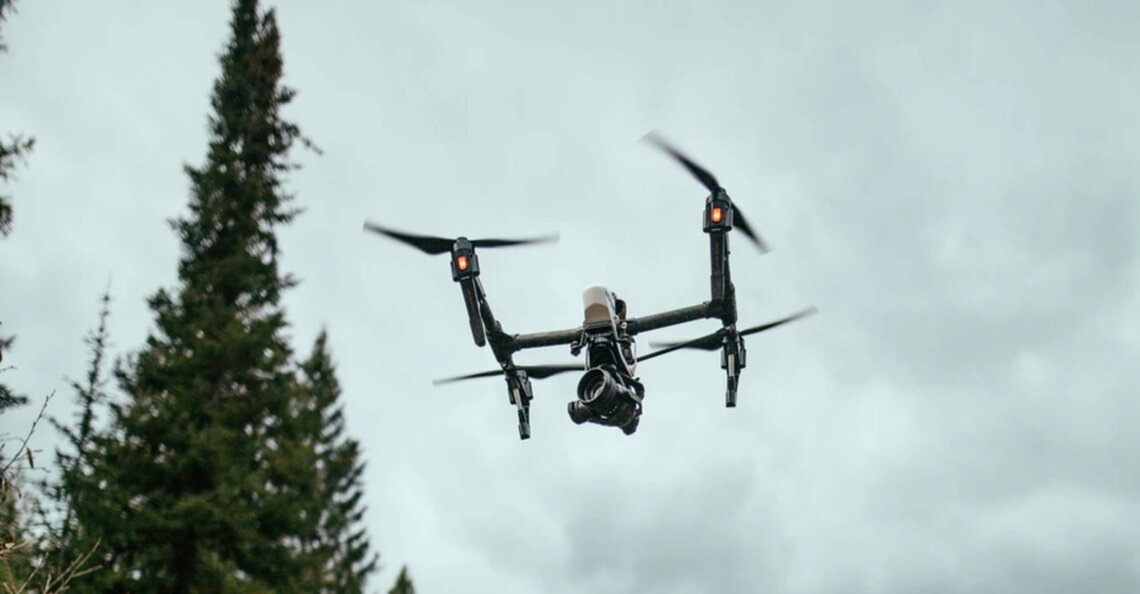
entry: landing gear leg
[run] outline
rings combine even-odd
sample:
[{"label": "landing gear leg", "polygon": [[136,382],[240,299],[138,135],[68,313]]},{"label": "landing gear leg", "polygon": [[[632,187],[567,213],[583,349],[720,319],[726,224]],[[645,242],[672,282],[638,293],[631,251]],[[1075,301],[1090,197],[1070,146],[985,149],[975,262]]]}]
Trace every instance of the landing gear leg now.
[{"label": "landing gear leg", "polygon": [[518,429],[519,429],[520,440],[525,440],[530,438],[530,427],[528,418],[529,414],[529,407],[518,410],[519,425]]},{"label": "landing gear leg", "polygon": [[531,434],[529,420],[529,405],[533,395],[531,384],[525,371],[515,369],[507,371],[505,375],[508,387],[511,403],[516,406],[518,417],[518,427],[520,440],[528,440]]},{"label": "landing gear leg", "polygon": [[746,353],[743,338],[734,333],[726,337],[722,352],[721,367],[726,370],[727,379],[726,400],[726,408],[736,408],[737,396],[737,389],[741,371],[745,366]]}]

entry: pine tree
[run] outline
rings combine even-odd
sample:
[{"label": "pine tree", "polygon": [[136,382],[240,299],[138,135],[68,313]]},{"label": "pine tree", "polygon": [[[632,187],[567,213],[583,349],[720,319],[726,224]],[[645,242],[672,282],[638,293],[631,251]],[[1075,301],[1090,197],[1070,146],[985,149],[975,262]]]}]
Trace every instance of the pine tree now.
[{"label": "pine tree", "polygon": [[405,565],[401,570],[393,587],[389,590],[388,594],[415,594],[415,589],[413,584],[407,574],[407,568]]},{"label": "pine tree", "polygon": [[97,548],[99,543],[98,537],[84,530],[77,520],[76,511],[81,505],[80,497],[88,493],[97,492],[98,486],[93,479],[91,456],[95,438],[100,434],[96,426],[97,415],[105,409],[108,400],[104,367],[108,338],[107,320],[110,314],[110,292],[108,288],[101,298],[98,326],[85,340],[91,354],[84,383],[74,380],[69,382],[75,393],[77,408],[74,423],[64,423],[53,417],[48,420],[63,436],[69,451],[56,448],[55,453],[58,476],[41,481],[40,488],[47,501],[38,505],[38,516],[50,540],[42,548],[43,558],[49,570],[59,574]]},{"label": "pine tree", "polygon": [[[33,545],[25,538],[29,532],[28,519],[30,515],[26,499],[20,496],[20,486],[24,481],[19,471],[9,468],[0,481],[0,592],[15,591],[33,574],[35,567],[35,551]],[[5,464],[0,460],[0,467]]]},{"label": "pine tree", "polygon": [[[18,136],[12,135],[10,144],[0,141],[0,181],[9,181],[17,160],[25,158],[27,153],[32,150],[34,143],[34,138],[24,139]],[[17,394],[5,384],[0,381],[0,414],[9,408],[26,404],[28,400],[25,396]],[[6,237],[11,233],[13,214],[8,196],[0,194],[0,238]],[[0,361],[2,361],[5,352],[9,350],[14,341],[14,337],[10,336],[6,337],[0,336]],[[12,2],[8,0],[0,0],[0,26],[5,21],[7,12],[12,10]],[[0,53],[4,53],[7,49],[0,35]]]},{"label": "pine tree", "polygon": [[[28,400],[25,395],[15,393],[7,384],[0,382],[0,414],[3,414],[6,410],[10,408],[27,404]],[[2,361],[5,352],[9,350],[15,339],[15,336],[4,337],[0,336],[0,361]],[[0,367],[0,374],[8,368],[6,367]]]},{"label": "pine tree", "polygon": [[[30,486],[38,487],[40,498],[30,489],[21,489],[17,495],[13,489],[0,489],[0,527],[4,528],[0,551],[0,592],[24,592],[42,594],[58,594],[72,589],[75,581],[98,569],[89,563],[92,551],[99,541],[79,537],[71,520],[72,494],[82,491],[69,488],[86,479],[84,461],[86,438],[94,434],[94,409],[102,399],[102,362],[106,341],[109,294],[104,294],[98,330],[85,340],[93,352],[86,385],[71,381],[78,393],[80,408],[78,431],[63,427],[56,419],[48,417],[49,421],[64,432],[67,439],[76,450],[76,454],[64,455],[57,449],[61,479],[35,479]],[[35,469],[33,455],[24,448],[27,465],[27,469]],[[50,400],[50,395],[40,413],[41,418]],[[80,550],[74,547],[82,543],[89,545]],[[7,470],[11,467],[5,462],[0,467]]]},{"label": "pine tree", "polygon": [[[34,139],[23,139],[18,136],[12,136],[10,145],[0,141],[0,181],[8,181],[18,159],[23,159],[34,145]],[[0,382],[0,414],[13,407],[26,404],[28,400],[26,396],[14,392],[7,384]],[[13,215],[8,196],[0,194],[0,238],[7,237],[11,231]],[[4,353],[10,349],[16,337],[10,336],[0,336],[0,362],[3,361]],[[6,19],[6,13],[13,10],[11,0],[0,0],[0,26]],[[10,478],[0,475],[0,490],[4,488]],[[0,53],[6,52],[7,48],[0,35]],[[0,466],[5,462],[0,453]],[[11,513],[15,513],[14,507]]]},{"label": "pine tree", "polygon": [[369,553],[370,545],[362,523],[366,508],[361,504],[362,495],[361,476],[364,470],[358,442],[346,436],[343,409],[339,401],[341,391],[327,344],[328,334],[323,328],[316,340],[310,356],[301,366],[304,381],[295,410],[298,418],[305,419],[305,444],[311,444],[312,463],[318,474],[315,492],[317,515],[313,516],[313,528],[302,547],[316,571],[319,581],[311,586],[314,594],[359,594],[363,592],[368,576],[377,569],[378,555]]},{"label": "pine tree", "polygon": [[[0,181],[8,181],[18,159],[24,159],[34,146],[35,138],[25,138],[11,134],[10,143],[0,142]],[[9,236],[12,228],[13,213],[8,196],[0,195],[0,238]],[[11,0],[0,0],[0,25],[5,21],[7,12],[14,11]],[[8,51],[1,35],[0,36],[0,53]],[[7,344],[0,344],[0,350],[7,347]]]},{"label": "pine tree", "polygon": [[305,518],[316,480],[313,472],[300,472],[304,449],[294,443],[300,431],[289,412],[300,388],[290,362],[292,353],[281,334],[286,325],[278,299],[295,281],[278,273],[276,227],[290,222],[298,211],[284,209],[292,197],[282,192],[280,175],[294,167],[284,159],[300,134],[296,125],[282,119],[278,111],[293,98],[293,91],[281,85],[280,38],[273,11],[259,12],[257,0],[238,0],[234,3],[230,39],[220,60],[223,72],[212,90],[209,151],[204,167],[185,167],[192,186],[190,216],[172,221],[182,243],[177,294],[160,289],[149,301],[158,326],[142,350],[119,364],[115,373],[127,402],[111,404],[110,433],[93,438],[91,480],[102,488],[76,497],[75,516],[83,531],[102,537],[100,581],[91,591],[147,593],[283,593],[304,591],[299,585],[306,568],[297,551],[309,522]]},{"label": "pine tree", "polygon": [[[34,147],[35,138],[27,138],[13,134],[7,143],[0,140],[0,180],[8,181],[11,177],[17,161],[24,160]],[[8,236],[11,232],[13,224],[13,211],[10,201],[11,197],[0,193],[0,238]]]}]

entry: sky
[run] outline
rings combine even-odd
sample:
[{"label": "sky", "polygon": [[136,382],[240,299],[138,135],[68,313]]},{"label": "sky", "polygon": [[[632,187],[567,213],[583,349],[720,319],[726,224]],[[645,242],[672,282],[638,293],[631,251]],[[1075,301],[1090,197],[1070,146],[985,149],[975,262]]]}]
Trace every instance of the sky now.
[{"label": "sky", "polygon": [[[276,1],[287,80],[299,93],[286,112],[325,153],[294,152],[304,167],[288,179],[304,214],[280,232],[283,268],[303,281],[284,298],[293,348],[305,354],[322,326],[328,329],[351,431],[366,458],[367,525],[384,567],[372,583],[384,592],[405,563],[420,592],[573,593],[843,593],[1134,592],[1140,589],[1140,409],[1136,364],[1140,359],[1140,36],[1140,5],[1134,2],[843,2],[519,0],[319,3]],[[85,372],[84,337],[96,324],[100,296],[109,283],[113,299],[109,327],[115,355],[136,351],[154,326],[146,297],[175,284],[179,245],[166,220],[186,213],[190,187],[181,167],[204,162],[209,94],[228,29],[229,2],[23,1],[2,28],[10,53],[0,56],[0,131],[35,135],[36,149],[3,192],[14,195],[14,232],[0,244],[0,320],[18,341],[4,359],[7,381],[37,404],[0,418],[0,433],[22,433],[45,394],[56,392],[48,413],[66,419],[74,397],[65,380]],[[626,300],[632,317],[708,300],[708,246],[700,224],[705,190],[641,137],[654,129],[713,172],[773,249],[764,255],[734,234],[732,264],[742,325],[757,325],[814,304],[818,315],[750,338],[737,409],[726,409],[718,354],[689,350],[642,364],[646,411],[636,434],[570,422],[565,409],[578,380],[572,373],[535,383],[531,440],[519,441],[504,382],[495,378],[433,388],[430,379],[495,368],[490,350],[475,348],[447,261],[362,231],[365,219],[411,232],[474,237],[560,234],[559,244],[479,252],[488,300],[508,332],[556,331],[581,324],[583,288],[602,283]],[[707,334],[718,322],[702,321],[641,335],[639,345]],[[518,363],[576,363],[564,346],[520,353]],[[45,424],[31,443],[49,453],[56,437]]]}]

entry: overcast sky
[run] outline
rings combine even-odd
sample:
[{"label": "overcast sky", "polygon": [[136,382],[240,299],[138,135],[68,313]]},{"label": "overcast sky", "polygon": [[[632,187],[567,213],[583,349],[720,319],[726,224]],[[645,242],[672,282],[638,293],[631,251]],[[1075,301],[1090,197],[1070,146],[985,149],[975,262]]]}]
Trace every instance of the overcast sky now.
[{"label": "overcast sky", "polygon": [[[866,2],[674,1],[303,2],[277,1],[287,80],[300,94],[287,112],[326,153],[295,152],[305,166],[289,181],[306,213],[282,233],[283,267],[304,281],[284,299],[295,349],[306,353],[322,324],[329,329],[351,430],[367,454],[368,526],[385,568],[373,584],[384,592],[405,562],[420,592],[573,593],[1134,592],[1140,589],[1140,381],[1140,203],[1140,5],[1135,2]],[[181,166],[204,161],[208,97],[228,30],[229,2],[21,1],[3,30],[11,52],[0,57],[0,130],[35,134],[36,151],[4,192],[14,194],[15,232],[0,245],[0,320],[18,337],[5,381],[36,399],[57,389],[51,412],[66,417],[73,397],[62,377],[85,371],[83,337],[97,322],[98,298],[110,279],[114,300],[110,328],[116,354],[137,350],[154,324],[145,298],[176,283],[177,239],[164,220],[186,212],[189,185]],[[494,378],[434,389],[431,378],[495,368],[490,350],[475,348],[447,261],[361,231],[365,218],[413,232],[469,237],[561,233],[560,244],[480,253],[484,284],[498,317],[510,333],[564,329],[582,322],[581,289],[603,283],[627,301],[633,317],[708,299],[708,247],[700,223],[705,191],[681,169],[639,138],[654,128],[714,172],[774,251],[762,256],[736,234],[732,261],[742,325],[755,325],[814,304],[820,315],[749,339],[738,409],[725,409],[719,355],[694,350],[646,363],[638,369],[647,388],[646,412],[635,437],[596,425],[574,426],[565,412],[578,378],[571,374],[536,383],[531,440],[520,443],[503,381]],[[644,335],[640,342],[694,337],[718,327],[708,320]],[[562,347],[523,352],[520,362],[578,362]],[[33,409],[0,418],[0,432],[21,432]],[[33,443],[50,452],[53,436],[46,426]]]}]

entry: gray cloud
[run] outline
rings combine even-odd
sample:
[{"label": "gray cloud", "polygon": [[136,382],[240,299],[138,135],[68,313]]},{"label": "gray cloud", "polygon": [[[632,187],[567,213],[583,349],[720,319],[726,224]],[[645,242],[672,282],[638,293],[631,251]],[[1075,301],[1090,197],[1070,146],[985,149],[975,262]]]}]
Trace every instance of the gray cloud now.
[{"label": "gray cloud", "polygon": [[[341,4],[325,6],[279,3],[288,81],[301,91],[290,112],[327,152],[291,178],[306,214],[282,234],[286,267],[305,281],[286,298],[299,351],[327,323],[346,393],[350,425],[369,457],[370,526],[386,563],[383,583],[406,561],[423,591],[569,592],[1130,592],[1139,583],[1135,420],[1140,217],[1137,208],[1137,8],[1129,3],[822,3],[496,3]],[[23,3],[4,31],[12,52],[0,59],[0,119],[39,136],[36,153],[13,187],[19,224],[0,258],[4,328],[19,334],[12,382],[33,395],[62,387],[59,376],[82,372],[82,333],[96,321],[97,295],[114,275],[113,339],[122,350],[140,344],[150,323],[144,296],[173,283],[177,243],[162,221],[185,208],[187,186],[179,165],[203,158],[206,99],[228,16],[224,4],[101,7],[97,18],[56,2]],[[580,322],[580,288],[603,282],[627,299],[634,316],[707,298],[707,241],[697,229],[703,192],[685,173],[637,139],[655,127],[714,171],[776,250],[761,258],[742,240],[732,244],[743,324],[760,323],[814,302],[821,315],[751,339],[739,409],[723,409],[723,379],[715,354],[687,353],[644,364],[648,411],[636,437],[569,423],[564,408],[577,378],[538,382],[532,441],[521,444],[499,379],[433,390],[427,379],[493,367],[489,354],[474,349],[446,263],[358,232],[365,217],[420,232],[479,235],[562,232],[561,245],[481,253],[483,279],[498,314],[512,332],[571,327]],[[711,321],[660,332],[661,339],[696,335],[716,327]],[[561,348],[521,354],[519,361],[569,361]],[[1,432],[27,418],[11,414]]]}]

